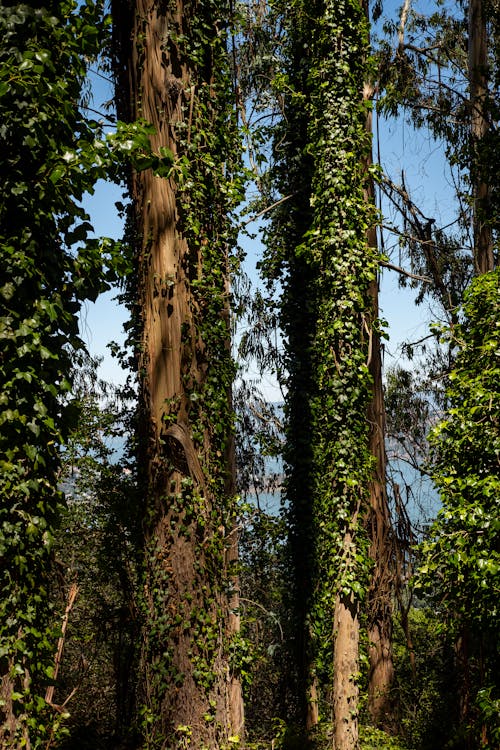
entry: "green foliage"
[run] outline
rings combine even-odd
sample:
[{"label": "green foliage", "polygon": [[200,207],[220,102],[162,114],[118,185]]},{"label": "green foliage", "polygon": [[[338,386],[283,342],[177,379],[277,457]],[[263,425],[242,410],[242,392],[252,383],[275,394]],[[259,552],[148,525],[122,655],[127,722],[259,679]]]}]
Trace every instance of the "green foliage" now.
[{"label": "green foliage", "polygon": [[43,4],[8,3],[0,7],[0,123],[2,182],[0,189],[1,302],[0,335],[1,342],[0,455],[2,503],[0,509],[0,673],[6,678],[2,712],[6,721],[2,736],[5,747],[31,737],[32,747],[39,747],[50,737],[54,713],[42,698],[52,673],[56,634],[49,624],[47,585],[54,531],[64,498],[58,488],[59,450],[78,415],[67,395],[70,389],[71,351],[80,348],[76,315],[84,299],[93,299],[117,277],[113,265],[119,253],[115,242],[89,238],[92,228],[80,202],[85,192],[92,192],[96,179],[118,172],[125,153],[141,152],[141,126],[121,127],[117,133],[103,139],[99,123],[85,120],[78,107],[88,60],[96,57],[107,28],[98,3],[50,2]]},{"label": "green foliage", "polygon": [[468,689],[475,692],[484,687],[483,702],[473,713],[478,723],[484,721],[491,738],[497,730],[498,718],[484,712],[484,697],[490,695],[492,703],[496,700],[498,688],[498,655],[496,644],[500,623],[498,601],[498,574],[500,567],[498,540],[500,529],[500,482],[498,468],[500,449],[499,419],[500,415],[500,321],[500,275],[498,270],[476,278],[465,296],[463,322],[449,333],[457,350],[455,365],[449,379],[447,392],[448,406],[444,420],[433,430],[432,439],[434,454],[433,478],[439,490],[443,506],[421,549],[422,559],[419,571],[418,585],[425,588],[439,605],[444,616],[459,637],[467,640],[468,657],[479,671]]},{"label": "green foliage", "polygon": [[62,454],[62,483],[67,501],[54,542],[54,566],[51,592],[54,599],[59,600],[61,610],[65,607],[69,588],[75,583],[78,587],[76,599],[69,616],[62,661],[55,692],[55,702],[61,704],[69,697],[68,710],[71,714],[66,723],[67,736],[60,747],[73,749],[123,747],[123,743],[132,737],[138,650],[137,579],[142,538],[135,468],[125,457],[123,449],[130,427],[129,412],[130,404],[121,400],[120,394],[97,378],[95,371],[96,362],[85,359],[81,368],[74,373],[72,394],[79,409],[78,425],[70,434]]},{"label": "green foliage", "polygon": [[290,636],[288,613],[285,603],[289,572],[285,564],[285,548],[286,530],[284,522],[280,516],[268,514],[252,506],[242,506],[240,518],[242,527],[239,540],[241,597],[242,633],[249,647],[247,666],[247,684],[244,684],[246,739],[250,742],[257,741],[270,743],[276,736],[276,716],[293,716],[295,698],[291,690],[292,678],[295,674],[295,666],[288,658],[286,639]]},{"label": "green foliage", "polygon": [[[370,139],[365,128],[369,105],[362,98],[363,83],[370,78],[368,24],[361,2],[306,3],[297,1],[282,7],[285,32],[282,67],[273,81],[284,103],[284,116],[274,134],[274,164],[271,171],[276,197],[289,196],[271,215],[263,271],[270,285],[278,278],[283,288],[280,306],[280,323],[285,336],[286,398],[286,493],[290,531],[290,550],[295,570],[294,596],[296,605],[298,664],[304,659],[314,664],[320,685],[331,685],[333,607],[337,594],[364,601],[369,569],[366,537],[362,522],[372,465],[368,450],[368,424],[365,416],[372,386],[368,366],[372,325],[369,287],[376,275],[378,252],[367,244],[367,232],[376,220],[375,211],[366,197],[370,176],[368,166]],[[343,548],[346,532],[351,531],[353,542],[349,549]]]},{"label": "green foliage", "polygon": [[[43,700],[44,685],[50,680],[55,640],[47,619],[47,577],[53,533],[63,495],[57,490],[58,447],[67,432],[71,417],[70,409],[61,406],[61,395],[69,391],[69,345],[78,346],[76,313],[88,290],[87,278],[96,278],[95,257],[88,260],[70,253],[71,229],[77,221],[83,235],[87,233],[83,213],[75,202],[92,183],[73,154],[92,145],[95,137],[76,109],[85,70],[82,60],[83,46],[88,54],[95,54],[96,34],[90,6],[84,7],[78,16],[70,3],[37,9],[22,4],[1,7],[0,14],[1,97],[3,182],[0,188],[2,267],[2,313],[0,335],[2,340],[1,485],[1,654],[2,674],[10,678],[12,694],[4,705],[5,717],[20,716],[17,732],[31,734],[37,748],[50,730],[50,713]],[[16,744],[22,740],[5,729],[4,742]],[[44,726],[37,725],[33,717],[38,713]]]},{"label": "green foliage", "polygon": [[360,727],[360,750],[407,750],[405,745],[397,738],[390,735],[383,731],[372,727],[366,726],[364,727]]},{"label": "green foliage", "polygon": [[412,750],[433,750],[437,747],[445,747],[456,729],[458,718],[456,699],[458,685],[453,634],[444,626],[439,613],[435,613],[427,606],[410,606],[404,628],[401,616],[395,616],[393,647],[396,676],[395,691],[397,695],[397,708],[396,712],[397,734],[402,744]]}]

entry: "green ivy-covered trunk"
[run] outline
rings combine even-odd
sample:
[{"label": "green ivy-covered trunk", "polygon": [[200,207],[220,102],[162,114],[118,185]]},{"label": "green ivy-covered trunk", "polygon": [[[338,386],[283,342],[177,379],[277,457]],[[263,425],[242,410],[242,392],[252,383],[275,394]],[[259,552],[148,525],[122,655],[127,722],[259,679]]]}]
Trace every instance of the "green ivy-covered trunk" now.
[{"label": "green ivy-covered trunk", "polygon": [[372,203],[366,199],[369,170],[370,137],[366,129],[367,103],[363,101],[363,85],[367,77],[368,27],[363,4],[357,0],[296,1],[288,5],[286,67],[282,87],[285,104],[284,120],[275,140],[275,183],[281,193],[292,197],[275,212],[269,233],[273,254],[265,265],[269,273],[280,272],[283,280],[282,324],[286,337],[286,355],[289,374],[286,408],[288,439],[286,495],[290,505],[290,548],[295,568],[295,589],[301,606],[297,607],[297,640],[301,648],[300,677],[303,722],[308,729],[322,720],[333,718],[335,750],[357,748],[359,699],[359,646],[361,619],[367,591],[369,564],[366,518],[374,463],[369,450],[368,408],[373,395],[370,371],[370,344],[374,330],[372,287],[376,277],[379,253],[366,239],[376,217]]},{"label": "green ivy-covered trunk", "polygon": [[152,148],[173,161],[169,177],[156,177],[150,169],[132,175],[131,183],[137,248],[137,346],[139,377],[139,458],[144,480],[145,570],[143,643],[141,665],[144,743],[146,748],[222,747],[242,732],[243,714],[239,681],[230,658],[230,638],[237,626],[237,596],[229,569],[235,557],[232,415],[230,393],[234,370],[229,351],[228,256],[233,239],[228,217],[238,192],[230,177],[238,158],[234,133],[230,83],[225,46],[229,4],[223,1],[165,3],[153,0],[129,2],[125,15],[122,3],[115,3],[115,37],[122,88],[117,91],[121,110],[132,119],[143,118],[153,125]]},{"label": "green ivy-covered trunk", "polygon": [[79,347],[77,314],[83,299],[94,298],[102,282],[100,255],[87,245],[88,218],[78,203],[85,191],[92,191],[97,174],[95,142],[99,127],[90,128],[76,105],[80,99],[86,68],[84,60],[96,55],[100,38],[99,19],[90,3],[82,3],[77,14],[73,2],[1,3],[0,7],[0,306],[0,747],[5,748],[47,748],[56,741],[68,696],[53,687],[60,618],[50,603],[50,585],[53,572],[53,540],[64,495],[58,489],[60,465],[59,449],[77,418],[69,400],[72,349]]},{"label": "green ivy-covered trunk", "polygon": [[284,493],[287,501],[288,545],[289,563],[294,575],[287,602],[293,615],[290,641],[292,645],[290,660],[294,667],[292,673],[295,680],[292,690],[297,700],[297,714],[287,719],[297,722],[301,729],[313,727],[317,722],[318,713],[316,683],[310,648],[313,635],[309,618],[313,588],[314,548],[313,508],[310,499],[312,476],[312,420],[310,396],[313,385],[312,362],[311,358],[316,316],[313,295],[314,272],[307,257],[298,251],[311,222],[312,212],[310,203],[312,170],[312,161],[306,150],[308,135],[308,114],[305,104],[308,97],[308,77],[310,48],[303,43],[312,33],[315,17],[304,14],[301,3],[283,2],[280,9],[285,22],[284,53],[284,87],[290,95],[284,99],[284,114],[274,135],[274,156],[273,181],[278,196],[288,196],[286,202],[279,204],[272,213],[269,227],[265,228],[266,248],[263,271],[271,284],[280,278],[283,288],[280,304],[280,324],[284,333],[287,380],[287,391],[284,404],[286,439],[284,448],[285,474]]}]

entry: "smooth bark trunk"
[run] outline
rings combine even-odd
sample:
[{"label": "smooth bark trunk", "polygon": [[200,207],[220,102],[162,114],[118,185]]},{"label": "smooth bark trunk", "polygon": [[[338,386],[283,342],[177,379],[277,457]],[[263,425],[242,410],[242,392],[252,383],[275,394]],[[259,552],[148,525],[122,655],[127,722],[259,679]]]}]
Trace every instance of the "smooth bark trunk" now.
[{"label": "smooth bark trunk", "polygon": [[[369,296],[371,301],[369,359],[369,368],[372,381],[372,398],[368,408],[369,436],[369,450],[374,459],[373,476],[369,484],[369,505],[367,521],[370,544],[369,553],[374,565],[368,595],[367,629],[369,646],[368,711],[373,724],[389,729],[391,722],[391,700],[390,693],[394,677],[392,646],[392,616],[393,572],[391,568],[392,546],[392,531],[387,492],[385,437],[385,412],[382,376],[382,352],[380,336],[373,327],[379,317],[379,284],[377,278],[372,281],[369,290]],[[373,180],[367,176],[371,161],[371,153],[366,164],[367,182],[365,193],[366,200],[374,205],[374,191]],[[368,245],[373,248],[377,247],[376,229],[372,226],[367,234]],[[369,111],[366,120],[366,131],[372,136],[372,117]],[[372,88],[365,85],[365,98],[372,98]]]},{"label": "smooth bark trunk", "polygon": [[[392,615],[393,573],[391,569],[392,538],[386,487],[386,466],[384,416],[384,404],[382,380],[380,337],[374,332],[372,338],[370,371],[373,379],[373,398],[368,411],[368,417],[370,425],[370,451],[375,460],[374,475],[369,487],[370,496],[368,518],[368,526],[370,541],[369,553],[374,564],[368,597],[368,610],[367,623],[369,650],[368,710],[373,723],[385,729],[389,729],[391,725],[391,691],[394,675],[392,648]],[[373,296],[373,313],[375,319],[378,314],[377,300],[378,292],[378,285],[375,281],[372,286]]]},{"label": "smooth bark trunk", "polygon": [[[334,676],[333,689],[333,696],[334,750],[356,750],[358,746],[359,681],[359,637],[360,633],[359,614],[359,602],[353,594],[348,597],[340,593],[336,598],[334,617],[334,644],[333,667]],[[352,542],[351,533],[345,534],[344,545],[346,550],[350,549]]]},{"label": "smooth bark trunk", "polygon": [[[145,613],[140,676],[145,748],[206,747],[216,750],[242,731],[243,711],[239,680],[229,667],[227,641],[239,628],[237,580],[233,576],[231,593],[227,593],[230,571],[237,557],[237,542],[230,514],[222,510],[234,492],[234,462],[230,419],[223,440],[214,437],[209,415],[202,416],[196,400],[205,392],[207,377],[216,378],[217,362],[229,360],[228,340],[224,351],[210,352],[202,335],[203,305],[193,286],[203,280],[203,252],[210,239],[211,221],[198,217],[208,239],[190,247],[183,234],[182,197],[174,179],[159,178],[149,170],[132,174],[131,185],[137,241],[138,302],[140,339],[138,347],[139,393],[139,461],[147,497],[145,512]],[[178,0],[173,3],[138,0],[129,6],[129,17],[120,42],[127,61],[121,72],[122,82],[128,79],[128,115],[131,120],[141,118],[153,124],[156,132],[150,139],[155,153],[165,146],[176,156],[182,152],[181,132],[190,134],[198,94],[195,85],[211,86],[211,69],[198,70],[182,46],[198,7]],[[225,498],[214,496],[212,469],[223,453],[226,465]],[[220,277],[227,273],[227,258],[220,257]],[[117,2],[116,23],[120,22],[122,4]],[[220,310],[220,318],[227,320],[227,307]],[[221,417],[213,414],[213,423]]]},{"label": "smooth bark trunk", "polygon": [[490,188],[485,177],[484,156],[481,152],[482,144],[488,133],[489,127],[487,108],[488,88],[487,70],[488,65],[486,20],[482,0],[470,0],[468,15],[469,30],[468,63],[469,88],[470,92],[472,156],[471,171],[473,194],[473,229],[475,270],[479,275],[494,269],[494,255],[492,230],[487,220]]}]

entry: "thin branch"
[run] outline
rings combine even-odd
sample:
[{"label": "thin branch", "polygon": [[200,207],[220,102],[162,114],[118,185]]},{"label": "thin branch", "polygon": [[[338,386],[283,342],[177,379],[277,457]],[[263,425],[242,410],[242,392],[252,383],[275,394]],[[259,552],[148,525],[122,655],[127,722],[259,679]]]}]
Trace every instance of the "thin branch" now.
[{"label": "thin branch", "polygon": [[283,197],[269,206],[268,206],[252,216],[244,222],[240,224],[239,228],[243,228],[275,208],[284,202],[288,200],[296,195],[296,192],[291,194]]},{"label": "thin branch", "polygon": [[398,31],[399,48],[401,49],[404,44],[404,35],[405,27],[408,15],[410,8],[410,0],[405,0],[401,13],[400,24]]},{"label": "thin branch", "polygon": [[385,261],[380,261],[380,265],[381,265],[397,272],[400,274],[410,278],[428,283],[432,283],[432,279],[428,277],[412,273],[404,269],[389,262]]},{"label": "thin branch", "polygon": [[245,603],[250,604],[259,608],[271,619],[277,624],[280,632],[281,641],[284,642],[284,635],[282,627],[280,622],[278,618],[274,613],[269,611],[260,603],[244,597],[240,597],[239,601]]},{"label": "thin branch", "polygon": [[261,412],[257,410],[254,403],[250,402],[248,406],[253,415],[263,423],[269,423],[273,424],[278,431],[283,431],[283,424],[278,418],[271,414],[267,416]]},{"label": "thin branch", "polygon": [[88,106],[81,106],[81,109],[86,110],[93,113],[98,115],[104,119],[109,123],[112,125],[116,125],[116,119],[112,118],[105,114],[100,111]]},{"label": "thin branch", "polygon": [[409,50],[422,55],[429,58],[434,63],[438,64],[438,58],[431,56],[430,53],[436,50],[442,50],[442,43],[439,42],[425,47],[419,47],[413,44],[407,43],[404,44],[404,50],[409,49]]},{"label": "thin branch", "polygon": [[[68,597],[68,601],[62,621],[61,630],[61,635],[58,641],[57,651],[55,655],[54,670],[53,680],[56,681],[61,663],[65,640],[66,631],[70,613],[73,607],[78,591],[78,587],[76,584],[72,584],[69,591]],[[50,706],[54,706],[53,701],[55,687],[54,684],[47,687],[46,691],[45,700]]]},{"label": "thin branch", "polygon": [[114,84],[115,80],[112,78],[103,74],[96,69],[92,67],[91,67],[87,70],[94,75],[110,83]]}]

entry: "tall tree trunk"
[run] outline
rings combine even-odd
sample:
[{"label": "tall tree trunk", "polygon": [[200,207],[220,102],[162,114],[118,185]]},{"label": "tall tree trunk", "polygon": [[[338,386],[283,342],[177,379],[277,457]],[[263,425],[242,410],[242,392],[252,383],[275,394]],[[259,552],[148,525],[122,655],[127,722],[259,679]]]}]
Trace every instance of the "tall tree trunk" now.
[{"label": "tall tree trunk", "polygon": [[481,152],[482,144],[489,130],[487,111],[488,86],[487,82],[488,56],[486,19],[483,6],[483,0],[470,0],[468,12],[469,35],[468,44],[468,68],[471,116],[471,133],[472,147],[471,174],[473,194],[473,225],[474,259],[476,273],[485,273],[494,269],[493,239],[491,226],[487,222],[489,198],[489,186],[485,176],[484,156]]},{"label": "tall tree trunk", "polygon": [[[357,750],[358,744],[359,684],[358,686],[360,625],[359,618],[359,599],[353,594],[346,595],[341,593],[337,595],[334,614],[334,643],[333,666],[334,677],[333,688],[334,750]],[[353,543],[351,534],[347,532],[344,539],[344,550],[347,555]]]},{"label": "tall tree trunk", "polygon": [[[379,315],[378,303],[379,287],[377,277],[370,284],[369,292],[371,299],[371,336],[369,366],[372,383],[372,400],[368,407],[369,437],[369,450],[374,459],[374,473],[369,485],[369,508],[367,519],[370,548],[369,553],[374,565],[368,596],[367,626],[369,647],[368,709],[372,722],[384,728],[389,728],[391,708],[390,691],[394,677],[394,669],[392,651],[392,615],[393,573],[391,569],[392,547],[391,523],[388,504],[386,478],[385,421],[384,395],[383,390],[381,344],[380,336],[373,326]],[[368,244],[373,248],[378,247],[375,227],[368,231]],[[366,191],[366,201],[374,202],[373,183],[370,179]],[[371,134],[371,112],[367,119],[367,130]]]},{"label": "tall tree trunk", "polygon": [[[370,430],[369,442],[371,455],[375,458],[374,475],[369,486],[370,498],[368,516],[368,530],[370,541],[369,553],[374,565],[368,596],[367,626],[369,647],[369,656],[368,709],[373,723],[385,729],[391,728],[391,703],[390,692],[394,677],[394,671],[392,651],[392,612],[393,574],[391,568],[392,541],[386,486],[386,466],[384,418],[384,406],[382,378],[380,336],[374,331],[372,337],[370,371],[373,381],[373,398],[368,411]],[[375,319],[378,314],[377,298],[378,294],[378,284],[375,280],[372,285],[373,313]]]},{"label": "tall tree trunk", "polygon": [[226,171],[221,159],[228,159],[223,141],[214,148],[207,139],[219,137],[227,122],[227,110],[221,118],[217,107],[225,106],[223,86],[213,85],[223,63],[221,19],[229,17],[220,2],[218,9],[193,2],[162,3],[156,0],[137,0],[129,5],[126,24],[116,2],[117,44],[122,76],[128,78],[129,102],[125,104],[130,119],[143,118],[156,128],[151,140],[154,152],[167,147],[181,166],[168,178],[157,177],[149,170],[133,173],[131,183],[137,233],[139,399],[139,457],[147,499],[145,511],[145,610],[141,673],[146,748],[221,746],[242,730],[243,714],[239,681],[229,664],[228,640],[238,627],[238,593],[227,568],[235,561],[232,413],[229,396],[233,373],[229,348],[227,277],[227,207],[221,185]]},{"label": "tall tree trunk", "polygon": [[288,447],[286,496],[289,503],[290,545],[295,571],[300,700],[306,733],[317,723],[321,712],[333,712],[335,750],[353,750],[358,746],[360,610],[364,603],[369,566],[365,519],[369,504],[370,455],[367,410],[373,394],[369,369],[369,342],[373,310],[370,287],[378,265],[377,252],[367,243],[367,230],[375,221],[375,208],[366,200],[366,159],[371,145],[365,126],[366,109],[361,99],[368,49],[368,26],[362,0],[346,3],[300,1],[287,5],[284,57],[287,76],[284,91],[285,116],[275,139],[275,185],[288,200],[273,212],[270,234],[277,255],[274,268],[283,264],[281,322],[285,336],[285,361],[289,373],[286,406]]},{"label": "tall tree trunk", "polygon": [[[382,375],[382,357],[380,336],[376,329],[376,324],[379,314],[379,285],[378,276],[370,283],[369,296],[371,300],[369,369],[372,380],[372,398],[368,408],[369,436],[369,451],[374,460],[374,473],[369,485],[369,506],[367,521],[370,544],[369,553],[374,565],[368,595],[367,631],[369,644],[368,709],[372,722],[384,728],[389,728],[391,707],[389,694],[394,678],[394,669],[392,653],[392,611],[393,577],[391,566],[392,543],[390,518],[387,494],[385,435],[385,414]],[[365,199],[371,205],[375,204],[373,179],[369,175],[372,158],[370,149],[366,161],[366,176]],[[376,229],[373,225],[367,232],[367,240],[370,247],[377,250],[377,238]],[[368,110],[365,129],[372,140],[372,112]],[[364,88],[364,101],[372,98],[373,88],[367,81]],[[369,19],[369,6],[364,0],[365,16]]]}]

